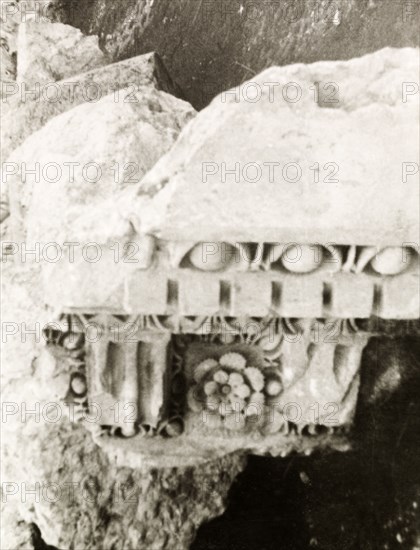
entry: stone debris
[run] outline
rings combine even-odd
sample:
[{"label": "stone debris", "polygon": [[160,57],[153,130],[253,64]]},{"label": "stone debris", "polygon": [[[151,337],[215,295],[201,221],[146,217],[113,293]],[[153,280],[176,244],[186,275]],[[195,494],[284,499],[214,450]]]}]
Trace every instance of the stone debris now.
[{"label": "stone debris", "polygon": [[109,61],[99,47],[97,36],[86,36],[79,30],[69,25],[37,21],[34,20],[19,24],[17,43],[18,56],[17,61],[17,82],[21,84],[25,83],[28,89],[32,89],[37,86],[62,80],[84,72],[93,68],[106,65]]},{"label": "stone debris", "polygon": [[[157,54],[151,53],[101,67],[76,75],[72,73],[67,80],[51,81],[40,86],[38,93],[23,96],[19,88],[11,88],[8,97],[9,108],[6,112],[5,122],[2,128],[1,144],[4,158],[8,158],[9,154],[29,136],[47,123],[50,119],[83,103],[95,103],[105,96],[113,94],[115,102],[124,101],[134,101],[134,96],[129,95],[130,91],[135,92],[139,87],[146,86],[175,95],[179,95],[179,91],[176,86],[171,80]],[[126,89],[125,95],[120,90]]]},{"label": "stone debris", "polygon": [[[86,37],[78,30],[68,25],[49,22],[49,9],[53,7],[53,2],[26,0],[20,3],[7,2],[7,6],[2,5],[2,15],[4,19],[1,40],[2,71],[1,75],[2,121],[0,140],[2,162],[6,161],[12,149],[28,135],[40,127],[50,117],[44,113],[39,120],[29,108],[29,104],[41,106],[45,96],[50,97],[47,90],[52,88],[57,91],[56,81],[73,75],[81,71],[101,66],[106,63],[106,57],[99,49],[96,37]],[[1,235],[3,240],[12,240],[10,222],[3,223],[10,213],[8,178],[2,177],[1,202]],[[28,112],[24,109],[29,96]],[[19,56],[19,68],[16,64]],[[56,98],[52,97],[53,105]],[[14,98],[11,103],[10,96]]]},{"label": "stone debris", "polygon": [[[97,102],[79,105],[53,118],[42,128],[27,138],[9,157],[8,165],[18,167],[17,173],[8,178],[8,186],[12,195],[16,197],[17,209],[21,211],[17,234],[27,235],[28,242],[45,243],[57,240],[61,234],[63,239],[72,238],[73,226],[85,211],[90,212],[96,211],[94,224],[109,224],[110,218],[98,219],[98,205],[108,198],[116,196],[117,190],[137,184],[160,157],[170,149],[182,128],[194,115],[194,110],[185,102],[150,86],[142,86],[134,93],[129,89],[120,90],[120,101],[116,102],[113,94],[109,94]],[[24,184],[22,172],[23,163],[34,168],[37,162],[41,176],[31,175]],[[97,235],[91,234],[89,238],[95,239]],[[124,101],[129,96],[131,101]]]}]

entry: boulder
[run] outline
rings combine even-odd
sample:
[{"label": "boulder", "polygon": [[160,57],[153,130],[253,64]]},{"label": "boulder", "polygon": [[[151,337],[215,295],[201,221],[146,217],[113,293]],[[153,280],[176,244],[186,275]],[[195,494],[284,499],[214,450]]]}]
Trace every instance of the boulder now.
[{"label": "boulder", "polygon": [[84,72],[90,69],[104,65],[108,63],[107,57],[99,48],[97,36],[86,36],[80,31],[69,25],[32,20],[21,24],[18,31],[17,42],[18,57],[17,62],[17,83],[25,83],[27,90],[33,90],[36,86],[61,80]]},{"label": "boulder", "polygon": [[2,86],[0,97],[9,93],[16,79],[17,51],[17,36],[20,23],[32,20],[41,21],[39,20],[48,21],[51,10],[49,9],[54,2],[46,1],[30,0],[20,3],[16,1],[2,0],[0,5],[1,9],[1,36],[2,46],[0,50],[0,56],[1,60],[0,69],[0,79]]},{"label": "boulder", "polygon": [[[194,115],[194,111],[189,104],[150,85],[140,87],[134,92],[129,88],[119,91],[119,101],[115,101],[115,94],[109,94],[96,103],[83,104],[53,118],[41,129],[33,134],[9,156],[8,165],[17,172],[7,180],[12,204],[13,240],[22,243],[26,240],[26,247],[38,250],[38,259],[45,267],[47,302],[59,309],[66,297],[61,282],[66,280],[73,297],[85,298],[90,304],[91,300],[112,303],[116,300],[123,281],[124,271],[121,266],[133,269],[137,264],[124,261],[126,243],[134,240],[139,243],[129,222],[118,217],[118,208],[114,213],[101,219],[99,205],[107,199],[111,202],[118,190],[137,184],[158,159],[169,150],[182,128]],[[25,167],[39,171],[23,181]],[[86,210],[88,219],[85,229],[79,222]],[[119,250],[110,251],[107,247],[111,246],[120,239]],[[63,245],[67,243],[75,243],[73,250]],[[73,281],[79,291],[73,295]],[[72,250],[76,252],[76,260],[71,260]],[[109,237],[102,241],[104,229]],[[93,277],[96,281],[93,288],[90,283]],[[54,270],[62,257],[63,262]],[[89,250],[84,246],[93,243]],[[81,281],[89,281],[86,287]],[[92,288],[98,290],[93,295]]]},{"label": "boulder", "polygon": [[[41,129],[33,134],[9,156],[7,165],[16,173],[6,179],[10,190],[12,206],[19,227],[16,234],[27,235],[28,242],[48,243],[57,240],[58,236],[71,239],[73,223],[83,212],[86,207],[94,210],[95,206],[121,189],[137,184],[143,176],[172,145],[185,123],[194,116],[194,111],[189,104],[155,88],[143,86],[135,92],[129,89],[121,90],[117,102],[113,93],[94,103],[82,104],[52,119]],[[25,170],[35,170],[33,174],[28,174],[25,181]]]},{"label": "boulder", "polygon": [[[4,162],[13,148],[32,132],[40,127],[50,116],[44,112],[41,116],[25,109],[29,97],[29,104],[38,106],[42,112],[42,104],[44,99],[55,104],[55,96],[47,95],[52,86],[56,93],[60,93],[60,86],[54,85],[56,81],[86,70],[101,66],[107,63],[107,59],[98,46],[96,37],[86,37],[78,30],[70,26],[59,23],[53,23],[49,20],[59,15],[55,3],[43,0],[39,2],[32,1],[19,3],[7,2],[2,8],[5,27],[1,51],[1,94],[3,122],[1,132],[1,157]],[[2,207],[0,223],[10,215],[9,197],[7,184],[2,179],[1,201]],[[1,233],[7,240],[12,237],[8,227],[2,226]]]},{"label": "boulder", "polygon": [[16,88],[11,88],[7,99],[9,106],[5,113],[5,119],[2,128],[2,150],[4,159],[31,134],[41,128],[50,119],[83,103],[96,103],[103,97],[113,93],[116,102],[120,101],[119,90],[126,88],[134,92],[141,86],[150,86],[173,95],[179,95],[179,91],[171,79],[158,56],[153,52],[120,62],[99,67],[78,75],[72,75],[68,79],[55,82],[50,82],[39,87],[38,93],[23,97]]}]

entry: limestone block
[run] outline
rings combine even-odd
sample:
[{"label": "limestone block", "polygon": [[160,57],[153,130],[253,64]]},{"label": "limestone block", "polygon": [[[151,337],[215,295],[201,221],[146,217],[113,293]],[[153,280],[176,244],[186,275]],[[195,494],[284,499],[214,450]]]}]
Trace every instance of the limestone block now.
[{"label": "limestone block", "polygon": [[22,23],[19,27],[17,41],[18,60],[17,69],[17,82],[26,84],[30,88],[37,84],[43,84],[60,80],[82,73],[88,70],[108,63],[107,57],[99,48],[97,36],[86,36],[77,29],[69,25],[32,20]]},{"label": "limestone block", "polygon": [[[1,155],[4,162],[16,145],[22,142],[24,138],[40,127],[51,116],[44,112],[42,116],[36,116],[30,109],[29,105],[40,105],[45,96],[54,106],[59,99],[53,93],[60,94],[60,86],[54,85],[55,81],[74,75],[73,71],[78,72],[100,66],[106,63],[106,56],[99,50],[96,37],[84,37],[81,32],[68,25],[49,22],[56,17],[53,13],[54,3],[44,0],[39,2],[25,1],[20,4],[9,2],[2,14],[5,19],[5,34],[2,38],[1,58],[2,62],[1,89],[3,122],[1,132]],[[3,182],[2,197],[6,206],[5,213],[9,216],[9,204],[7,180]],[[53,97],[47,94],[52,85]],[[26,99],[30,98],[28,106],[29,113],[26,109]],[[78,58],[73,58],[76,50]],[[16,70],[17,57],[19,62]]]},{"label": "limestone block", "polygon": [[154,52],[116,63],[93,69],[79,75],[71,74],[67,79],[40,85],[38,93],[34,95],[30,94],[23,97],[18,88],[11,88],[8,97],[9,109],[7,110],[2,132],[2,149],[4,159],[32,133],[38,130],[50,119],[82,103],[96,103],[100,98],[113,93],[115,102],[131,100],[129,96],[119,93],[120,89],[128,88],[132,93],[142,86],[150,86],[174,95],[179,95],[179,91],[171,80],[163,64]]},{"label": "limestone block", "polygon": [[[235,94],[219,95],[184,131],[171,151],[157,163],[142,182],[137,201],[138,214],[143,228],[164,238],[203,241],[279,242],[318,243],[322,244],[400,246],[405,242],[417,242],[419,229],[417,176],[403,176],[407,159],[416,158],[419,143],[417,130],[418,106],[414,98],[403,103],[401,81],[415,81],[419,55],[417,49],[386,49],[347,62],[321,62],[310,65],[295,65],[268,69],[240,87],[258,84],[263,91],[257,101],[237,100]],[[295,103],[286,100],[281,93],[263,86],[266,82],[278,82],[280,86],[294,80],[304,90],[326,79],[340,82],[339,105],[333,109],[321,107],[308,93]],[[315,166],[319,166],[319,182],[314,177]]]},{"label": "limestone block", "polygon": [[[27,138],[23,144],[15,150],[7,161],[17,168],[17,173],[6,179],[10,191],[13,216],[17,218],[18,232],[22,237],[27,233],[28,241],[45,243],[56,240],[59,233],[66,239],[72,240],[73,227],[86,210],[95,228],[98,215],[97,205],[113,195],[117,190],[138,183],[147,170],[170,148],[184,124],[193,116],[194,112],[188,104],[174,97],[150,87],[142,87],[134,95],[132,102],[115,102],[113,93],[95,103],[80,105],[50,120],[44,127]],[[25,169],[36,170],[24,181]],[[122,99],[131,94],[131,90],[125,90],[120,92]],[[108,225],[104,219],[100,224]],[[98,231],[93,228],[93,232],[96,236]]]}]

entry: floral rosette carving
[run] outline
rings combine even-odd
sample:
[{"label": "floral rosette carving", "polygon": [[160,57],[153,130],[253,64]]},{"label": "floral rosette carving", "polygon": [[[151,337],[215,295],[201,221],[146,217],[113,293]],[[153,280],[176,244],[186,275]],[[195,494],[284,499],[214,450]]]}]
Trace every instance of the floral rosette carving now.
[{"label": "floral rosette carving", "polygon": [[274,368],[258,367],[247,363],[247,359],[242,354],[234,352],[229,352],[217,359],[207,358],[196,366],[193,373],[194,384],[190,389],[188,395],[188,406],[195,412],[206,412],[205,421],[209,428],[226,428],[230,430],[242,430],[248,425],[259,426],[266,425],[270,421],[271,425],[269,430],[271,433],[279,430],[282,423],[273,408],[271,415],[267,414],[284,388],[278,372]]}]

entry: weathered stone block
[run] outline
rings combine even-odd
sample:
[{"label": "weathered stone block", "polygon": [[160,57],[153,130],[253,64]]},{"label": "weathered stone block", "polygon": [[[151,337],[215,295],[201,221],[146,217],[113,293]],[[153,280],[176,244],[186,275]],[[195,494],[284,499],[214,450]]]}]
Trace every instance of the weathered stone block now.
[{"label": "weathered stone block", "polygon": [[[128,93],[136,91],[142,86],[150,86],[173,95],[180,95],[178,91],[156,53],[150,53],[120,62],[96,68],[82,74],[70,74],[68,80],[50,81],[52,91],[50,93],[46,84],[42,83],[35,95],[22,96],[19,89],[11,92],[8,98],[9,108],[6,113],[7,117],[2,130],[2,151],[5,158],[32,133],[40,129],[50,119],[83,103],[95,103],[101,98],[113,93],[115,102],[131,100],[135,98]],[[119,92],[119,90],[128,88],[125,94]]]},{"label": "weathered stone block", "polygon": [[[27,138],[23,144],[14,151],[7,161],[17,168],[16,174],[6,178],[15,225],[16,238],[23,240],[26,233],[29,241],[43,243],[57,240],[59,233],[66,240],[79,240],[82,229],[76,237],[74,228],[78,223],[78,218],[90,218],[92,225],[90,233],[86,230],[84,244],[98,234],[97,205],[112,196],[119,189],[137,184],[146,172],[171,146],[184,124],[195,114],[187,103],[151,87],[142,87],[134,95],[133,101],[123,102],[131,90],[121,91],[121,101],[116,103],[113,94],[106,96],[96,103],[80,105],[52,119],[41,129]],[[24,180],[25,168],[36,170]],[[102,221],[98,226],[108,226],[107,221]],[[86,136],[82,141],[80,135]]]},{"label": "weathered stone block", "polygon": [[107,57],[99,48],[97,36],[86,36],[77,29],[69,25],[32,20],[20,24],[17,39],[18,60],[17,71],[17,82],[26,84],[31,90],[33,86],[58,81],[108,63]]},{"label": "weathered stone block", "polygon": [[[418,207],[418,188],[414,185],[417,175],[408,176],[407,158],[415,158],[419,144],[417,131],[418,105],[413,99],[403,102],[400,81],[414,81],[418,63],[418,51],[386,49],[348,62],[328,62],[268,69],[247,83],[262,87],[265,82],[278,82],[280,87],[292,81],[307,90],[315,81],[337,78],[340,84],[339,106],[334,109],[321,108],[309,93],[295,103],[288,101],[280,92],[265,90],[257,102],[245,101],[242,95],[218,95],[184,132],[175,146],[144,178],[138,200],[138,212],[145,230],[158,230],[163,238],[219,242],[235,239],[244,242],[278,242],[280,236],[284,243],[353,245],[400,246],[407,242],[417,242],[419,226]],[[353,83],[355,73],[359,82],[366,76],[368,92],[362,93]],[[153,207],[147,201],[145,195],[160,190],[152,199]],[[319,169],[319,182],[314,176],[314,161]],[[233,132],[236,140],[229,139]],[[247,82],[239,90],[246,89]]]}]

